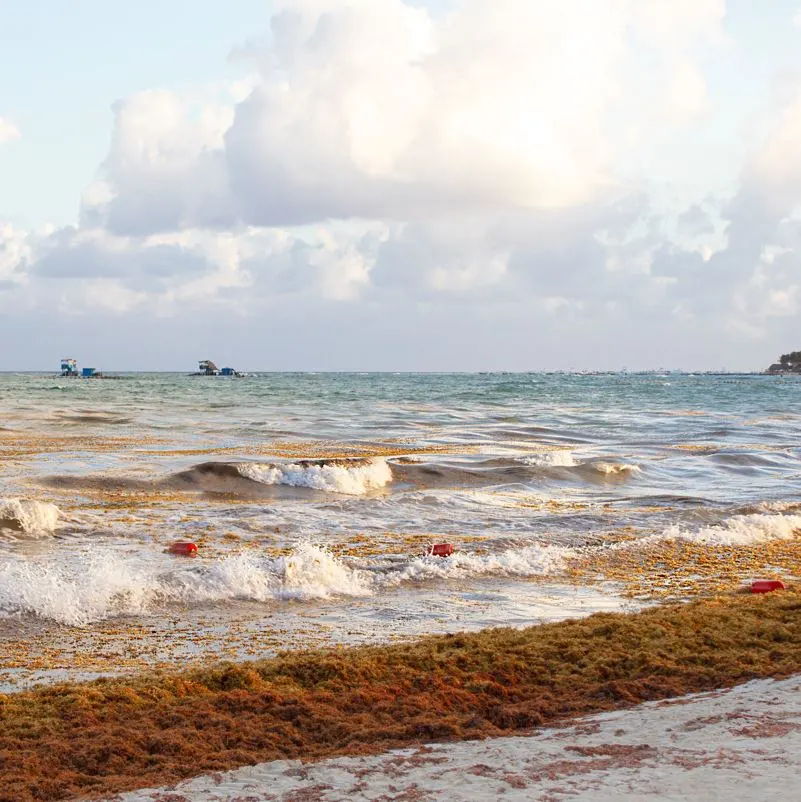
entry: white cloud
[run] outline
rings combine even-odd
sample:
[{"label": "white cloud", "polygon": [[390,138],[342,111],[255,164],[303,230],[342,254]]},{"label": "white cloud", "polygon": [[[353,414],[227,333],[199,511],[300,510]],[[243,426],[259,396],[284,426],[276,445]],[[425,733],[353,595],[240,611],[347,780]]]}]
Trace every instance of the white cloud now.
[{"label": "white cloud", "polygon": [[270,39],[241,48],[238,57],[250,59],[261,76],[243,100],[242,83],[229,86],[227,99],[191,101],[168,92],[143,92],[116,105],[113,143],[103,168],[110,198],[90,204],[87,212],[117,232],[141,234],[184,227],[226,227],[238,222],[260,225],[292,225],[353,218],[405,220],[509,208],[562,208],[625,192],[615,171],[620,123],[635,116],[641,142],[658,129],[690,119],[705,109],[707,87],[695,60],[699,43],[719,41],[724,1],[614,0],[462,0],[441,20],[401,0],[302,0],[283,6],[272,18]]},{"label": "white cloud", "polygon": [[62,310],[68,313],[79,308],[91,310],[98,309],[119,314],[129,313],[147,302],[148,298],[147,293],[134,291],[126,287],[118,281],[113,279],[93,279],[82,285],[79,289],[79,297],[75,293],[62,299]]},{"label": "white cloud", "polygon": [[0,117],[0,145],[21,138],[21,133],[15,125],[2,117]]},{"label": "white cloud", "polygon": [[617,177],[616,165],[619,125],[636,116],[639,137],[693,117],[705,104],[705,83],[695,61],[700,45],[721,39],[722,0],[669,1],[597,0],[461,0],[442,18],[400,0],[300,0],[278,6],[268,39],[249,43],[234,54],[256,71],[243,80],[182,94],[163,90],[141,92],[115,104],[112,143],[98,179],[83,193],[81,226],[38,238],[26,274],[47,292],[69,293],[71,310],[88,310],[108,294],[107,308],[123,312],[144,303],[161,316],[216,305],[252,315],[290,299],[378,305],[421,301],[518,304],[535,297],[537,314],[604,314],[616,304],[655,305],[669,292],[671,276],[650,275],[658,238],[651,232],[632,232],[648,214],[647,204]]},{"label": "white cloud", "polygon": [[233,231],[215,231],[195,229],[140,236],[119,236],[99,227],[67,228],[37,233],[20,231],[9,225],[0,226],[0,297],[8,301],[9,290],[25,283],[27,300],[40,308],[57,307],[77,316],[99,308],[127,312],[147,301],[148,309],[159,315],[176,317],[214,308],[231,312],[257,314],[290,298],[306,297],[328,302],[342,302],[355,299],[368,289],[377,251],[388,232],[385,225],[364,224],[349,231],[333,231],[323,227],[313,230],[292,232],[284,229],[246,228]]},{"label": "white cloud", "polygon": [[698,208],[690,209],[678,219],[684,240],[682,248],[661,248],[656,257],[657,273],[677,279],[671,293],[682,302],[682,308],[718,321],[729,331],[750,339],[766,339],[771,331],[776,331],[776,319],[792,320],[797,314],[801,281],[801,158],[797,144],[801,135],[801,80],[794,86],[786,84],[770,115],[763,119],[764,137],[743,166],[738,191],[722,211],[726,221],[726,244],[712,251],[698,240],[711,226],[707,214]]},{"label": "white cloud", "polygon": [[801,10],[799,10],[794,16],[792,20],[793,25],[798,28],[801,28]]},{"label": "white cloud", "polygon": [[4,283],[25,281],[25,271],[32,260],[33,254],[31,243],[31,236],[26,232],[7,223],[0,222],[0,287]]},{"label": "white cloud", "polygon": [[775,217],[789,214],[801,201],[801,151],[798,144],[801,139],[801,81],[797,81],[779,100],[772,123],[760,147],[751,157],[744,171],[742,192],[758,198],[760,204]]},{"label": "white cloud", "polygon": [[108,211],[107,223],[112,230],[128,234],[143,234],[191,227],[196,219],[217,227],[233,223],[232,207],[228,194],[226,173],[221,150],[224,133],[231,124],[233,113],[231,106],[213,99],[185,99],[173,92],[160,90],[141,92],[114,105],[115,123],[110,150],[103,166],[104,180],[96,183],[89,196],[84,198],[83,219],[95,223],[100,221],[105,207]]},{"label": "white cloud", "polygon": [[[251,72],[242,80],[180,93],[163,90],[140,92],[115,104],[111,146],[97,178],[84,192],[80,226],[35,234],[0,226],[0,302],[5,316],[30,307],[62,311],[76,327],[101,315],[137,330],[192,332],[193,343],[226,332],[243,344],[268,342],[300,361],[274,362],[273,367],[437,368],[642,366],[667,343],[678,365],[717,367],[735,337],[742,361],[772,338],[789,335],[801,304],[801,92],[785,94],[762,124],[764,139],[747,159],[734,198],[710,198],[697,191],[686,205],[642,175],[623,181],[620,164],[638,164],[637,151],[657,135],[668,137],[709,112],[703,55],[723,42],[724,0],[458,0],[439,18],[402,0],[293,0],[275,11],[269,37],[248,43],[234,55]],[[500,362],[505,353],[536,353],[529,364]]]}]

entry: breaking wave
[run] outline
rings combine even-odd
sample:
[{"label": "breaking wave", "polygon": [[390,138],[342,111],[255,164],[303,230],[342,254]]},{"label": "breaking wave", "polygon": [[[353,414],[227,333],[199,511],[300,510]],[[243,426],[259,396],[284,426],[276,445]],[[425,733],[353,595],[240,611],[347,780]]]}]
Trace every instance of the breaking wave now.
[{"label": "breaking wave", "polygon": [[52,534],[55,530],[59,520],[59,509],[55,504],[16,499],[0,500],[0,531],[5,530],[32,536]]},{"label": "breaking wave", "polygon": [[68,564],[17,560],[0,565],[0,611],[6,615],[31,614],[67,625],[79,626],[116,616],[149,614],[161,605],[172,603],[191,604],[237,600],[255,601],[324,599],[334,595],[361,596],[371,593],[370,573],[354,570],[320,547],[304,542],[286,557],[270,558],[247,554],[232,555],[207,565],[172,568],[132,561],[110,554],[92,554]]},{"label": "breaking wave", "polygon": [[479,555],[458,551],[446,560],[436,557],[427,556],[414,558],[396,573],[386,575],[385,583],[391,585],[407,582],[420,582],[432,579],[453,579],[491,575],[498,576],[523,577],[544,576],[558,574],[564,570],[570,557],[577,553],[574,549],[552,545],[533,545],[519,549],[510,549],[502,552]]},{"label": "breaking wave", "polygon": [[158,591],[158,582],[131,563],[109,555],[92,557],[69,565],[61,563],[45,563],[21,560],[0,564],[0,611],[6,615],[29,614],[73,626],[83,625],[119,614],[135,614],[144,612]]},{"label": "breaking wave", "polygon": [[558,449],[524,457],[521,461],[527,465],[542,467],[575,467],[578,465],[571,451],[566,449]]},{"label": "breaking wave", "polygon": [[293,461],[249,462],[204,462],[165,476],[148,478],[120,474],[54,475],[36,480],[42,485],[59,490],[89,490],[101,492],[147,492],[164,490],[255,498],[282,496],[288,488],[303,489],[353,496],[363,496],[385,489],[392,483],[402,492],[410,486],[418,488],[446,488],[487,487],[518,483],[581,480],[587,482],[623,481],[641,472],[639,465],[601,459],[578,461],[569,448],[556,450],[514,458],[420,462],[410,460],[377,458],[303,459]]},{"label": "breaking wave", "polygon": [[636,541],[634,545],[661,540],[681,540],[706,546],[747,546],[771,541],[792,539],[801,529],[801,515],[761,514],[736,515],[718,524],[691,531],[675,526],[669,528],[659,535],[655,535]]},{"label": "breaking wave", "polygon": [[642,469],[637,464],[622,463],[603,461],[593,461],[586,463],[582,466],[605,476],[616,476],[640,473]]},{"label": "breaking wave", "polygon": [[591,459],[584,461],[577,460],[573,452],[568,449],[558,449],[524,457],[518,461],[526,465],[542,468],[573,468],[587,477],[623,477],[641,472],[641,468],[635,464],[599,459]]},{"label": "breaking wave", "polygon": [[306,487],[322,491],[353,495],[363,495],[373,490],[382,488],[392,481],[392,471],[385,459],[345,460],[325,462],[306,462],[283,464],[266,464],[250,463],[240,464],[236,467],[242,476],[265,485],[284,485],[296,487]]},{"label": "breaking wave", "polygon": [[269,493],[268,488],[280,486],[312,489],[349,495],[364,495],[374,490],[381,489],[392,481],[392,471],[385,459],[353,459],[331,460],[303,460],[291,463],[209,462],[198,464],[182,471],[152,480],[119,475],[51,476],[39,480],[43,485],[61,490],[76,490],[89,489],[105,492],[118,492],[166,490],[228,494],[246,497],[258,497]]},{"label": "breaking wave", "polygon": [[31,615],[76,627],[116,616],[148,615],[170,604],[191,605],[239,601],[270,602],[368,596],[419,583],[467,579],[473,577],[500,577],[521,578],[562,575],[576,557],[585,559],[603,550],[648,548],[669,540],[682,540],[710,547],[745,546],[794,537],[801,531],[801,515],[764,514],[736,515],[715,525],[692,529],[670,527],[659,533],[617,545],[573,547],[540,543],[481,554],[459,551],[447,558],[429,556],[340,558],[315,543],[301,542],[287,556],[273,557],[244,552],[214,560],[178,561],[153,552],[129,560],[115,553],[87,551],[72,555],[69,561],[47,561],[16,556],[0,564],[0,615]]},{"label": "breaking wave", "polygon": [[185,585],[184,590],[191,598],[206,601],[237,599],[256,601],[325,599],[334,596],[362,596],[371,594],[369,574],[349,566],[325,549],[310,543],[301,543],[289,555],[276,558],[261,558],[246,554],[232,555],[214,564]]},{"label": "breaking wave", "polygon": [[368,596],[407,583],[485,575],[528,576],[548,575],[562,568],[568,550],[549,546],[533,546],[492,555],[459,554],[447,559],[424,556],[397,563],[381,560],[341,559],[313,543],[301,543],[287,556],[272,558],[242,552],[207,564],[164,569],[163,565],[137,563],[109,554],[94,554],[69,564],[17,560],[0,565],[0,613],[7,615],[29,614],[76,627],[116,616],[149,614],[166,604],[216,603],[236,600],[262,602]]}]

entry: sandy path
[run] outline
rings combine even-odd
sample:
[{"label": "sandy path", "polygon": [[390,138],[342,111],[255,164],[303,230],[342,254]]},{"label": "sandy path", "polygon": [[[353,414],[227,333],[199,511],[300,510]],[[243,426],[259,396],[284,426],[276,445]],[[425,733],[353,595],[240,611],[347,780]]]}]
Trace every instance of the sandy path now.
[{"label": "sandy path", "polygon": [[677,802],[692,799],[736,801],[763,798],[801,799],[801,675],[783,681],[759,680],[734,689],[644,705],[629,710],[588,717],[569,727],[546,730],[531,736],[501,738],[398,750],[367,758],[338,758],[305,765],[297,761],[277,761],[194,779],[168,788],[142,790],[108,798],[125,802],[237,802],[343,800],[486,800],[601,801],[658,799]]}]

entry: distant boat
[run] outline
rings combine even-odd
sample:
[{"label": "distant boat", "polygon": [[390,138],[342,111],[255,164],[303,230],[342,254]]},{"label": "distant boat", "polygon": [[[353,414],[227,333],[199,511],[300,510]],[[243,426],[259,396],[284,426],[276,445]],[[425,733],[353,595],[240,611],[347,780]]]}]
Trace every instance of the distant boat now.
[{"label": "distant boat", "polygon": [[83,367],[79,372],[77,360],[71,358],[63,358],[61,361],[61,377],[70,378],[108,378],[101,372],[94,368]]},{"label": "distant boat", "polygon": [[232,377],[247,377],[249,374],[237,371],[230,367],[218,368],[212,360],[200,360],[198,371],[189,375],[194,376],[210,376],[215,377],[219,376]]},{"label": "distant boat", "polygon": [[220,375],[220,371],[212,360],[201,360],[199,363],[199,367],[198,372],[192,375],[212,376],[216,376]]},{"label": "distant boat", "polygon": [[77,365],[77,360],[70,358],[63,358],[61,361],[61,373],[62,377],[76,377],[79,375]]}]

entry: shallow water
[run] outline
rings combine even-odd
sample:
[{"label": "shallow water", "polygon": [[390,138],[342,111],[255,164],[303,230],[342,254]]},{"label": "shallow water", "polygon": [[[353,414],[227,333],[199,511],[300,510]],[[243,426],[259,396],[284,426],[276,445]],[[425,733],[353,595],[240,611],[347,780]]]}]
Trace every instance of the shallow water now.
[{"label": "shallow water", "polygon": [[[576,588],[563,575],[571,557],[633,538],[679,537],[705,545],[758,542],[791,537],[801,521],[794,513],[801,488],[801,382],[792,377],[679,375],[455,374],[269,374],[237,379],[142,373],[111,381],[0,374],[0,672],[7,678],[60,676],[59,671],[98,671],[214,656],[256,655],[289,646],[334,642],[362,642],[503,623],[521,624],[627,605],[610,584]],[[164,550],[179,539],[200,545],[196,559],[174,558]],[[453,542],[458,552],[451,558],[424,556],[428,545]]]}]

